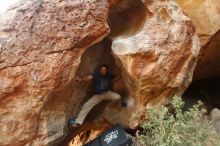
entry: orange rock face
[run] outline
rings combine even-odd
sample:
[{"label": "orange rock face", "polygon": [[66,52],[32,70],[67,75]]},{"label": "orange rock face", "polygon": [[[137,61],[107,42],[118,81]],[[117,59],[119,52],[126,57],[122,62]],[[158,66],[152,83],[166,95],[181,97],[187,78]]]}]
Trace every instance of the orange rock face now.
[{"label": "orange rock face", "polygon": [[195,70],[194,75],[194,80],[202,79],[206,78],[210,78],[215,77],[220,75],[220,48],[220,31],[218,31],[212,38],[208,43],[207,45],[202,48],[198,62],[198,63]]},{"label": "orange rock face", "polygon": [[146,4],[148,10],[147,13],[151,13],[151,15],[147,14],[146,16],[151,16],[146,19],[145,23],[140,30],[135,33],[133,33],[129,36],[120,36],[113,38],[112,49],[117,62],[120,64],[123,69],[123,77],[126,84],[125,84],[129,92],[128,101],[129,106],[123,109],[119,112],[114,110],[110,106],[106,109],[105,113],[108,119],[114,123],[120,123],[129,127],[133,127],[137,126],[144,111],[146,106],[151,107],[166,103],[168,103],[171,97],[175,95],[181,95],[189,85],[192,79],[192,75],[200,48],[200,44],[193,25],[190,19],[182,13],[182,11],[174,1],[153,1]]},{"label": "orange rock face", "polygon": [[[52,96],[53,91],[61,90],[71,81],[80,62],[80,58],[85,49],[104,38],[109,32],[109,28],[107,24],[108,4],[105,0],[101,2],[97,0],[89,1],[82,3],[79,1],[54,1],[46,0],[40,1],[36,0],[30,1],[26,0],[16,4],[9,9],[7,13],[2,14],[0,20],[1,24],[0,29],[0,106],[1,104],[0,113],[1,117],[0,122],[0,145],[10,146],[25,145],[46,145],[50,142],[64,135],[64,128],[67,119],[65,110],[68,100],[59,103],[59,99]],[[52,113],[56,117],[51,117],[44,111],[49,107],[58,108],[61,111]],[[60,98],[65,98],[62,94]]]},{"label": "orange rock face", "polygon": [[[0,117],[0,145],[11,146],[29,145],[40,146],[58,143],[67,132],[66,121],[72,114],[76,115],[82,105],[89,97],[89,84],[72,83],[73,77],[78,74],[83,75],[91,73],[98,63],[105,62],[112,64],[115,57],[117,66],[122,68],[123,84],[121,84],[126,90],[127,107],[122,108],[113,103],[107,105],[102,115],[111,123],[120,123],[126,127],[133,128],[139,124],[146,106],[150,107],[169,102],[168,101],[174,94],[182,94],[191,81],[192,75],[200,48],[199,42],[195,32],[194,26],[189,18],[185,16],[177,5],[173,0],[156,1],[124,0],[119,1],[97,0],[86,0],[83,2],[78,0],[70,1],[62,0],[56,1],[44,0],[40,1],[36,0],[25,0],[20,2],[13,6],[5,13],[0,16]],[[112,41],[107,40],[103,40],[108,34]],[[114,58],[110,56],[111,48],[113,53]],[[118,25],[114,24],[118,21]]]},{"label": "orange rock face", "polygon": [[219,69],[220,61],[220,53],[219,49],[220,35],[220,0],[177,0],[178,3],[185,13],[187,13],[192,20],[192,21],[195,26],[202,45],[203,46],[200,53],[199,57],[198,64],[196,67],[194,75],[194,80],[202,79],[204,78],[208,78],[220,75],[220,67]]},{"label": "orange rock face", "polygon": [[201,41],[202,46],[206,45],[217,31],[220,29],[220,1],[218,0],[186,0],[188,1],[182,0],[176,0],[177,2],[186,14],[191,18],[193,23],[196,27],[198,35]]}]

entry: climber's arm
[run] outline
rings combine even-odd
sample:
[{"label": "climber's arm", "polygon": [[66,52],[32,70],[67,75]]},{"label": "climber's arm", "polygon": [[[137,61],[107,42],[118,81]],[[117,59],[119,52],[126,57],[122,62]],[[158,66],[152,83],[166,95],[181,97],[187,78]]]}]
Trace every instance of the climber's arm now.
[{"label": "climber's arm", "polygon": [[86,75],[88,76],[84,76],[82,77],[76,76],[75,79],[77,81],[81,81],[79,82],[84,81],[89,81],[93,79],[93,76],[91,75]]},{"label": "climber's arm", "polygon": [[121,74],[119,74],[115,77],[114,77],[113,81],[116,82],[120,80],[121,78]]},{"label": "climber's arm", "polygon": [[116,82],[120,80],[121,78],[121,69],[120,69],[118,74],[113,78],[113,82]]}]

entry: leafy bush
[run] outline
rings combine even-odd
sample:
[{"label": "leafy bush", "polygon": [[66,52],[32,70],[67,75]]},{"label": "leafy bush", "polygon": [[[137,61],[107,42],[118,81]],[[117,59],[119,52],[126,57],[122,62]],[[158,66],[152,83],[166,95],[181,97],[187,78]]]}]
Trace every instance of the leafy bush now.
[{"label": "leafy bush", "polygon": [[170,113],[167,107],[161,106],[155,109],[148,109],[146,113],[146,121],[141,126],[143,129],[143,131],[137,133],[136,140],[145,146],[220,146],[220,137],[215,131],[213,124],[208,120],[204,114],[206,111],[201,107],[202,103],[200,102],[191,108],[186,111],[183,111],[184,103],[180,97],[174,97],[171,103],[174,108],[174,113]]}]

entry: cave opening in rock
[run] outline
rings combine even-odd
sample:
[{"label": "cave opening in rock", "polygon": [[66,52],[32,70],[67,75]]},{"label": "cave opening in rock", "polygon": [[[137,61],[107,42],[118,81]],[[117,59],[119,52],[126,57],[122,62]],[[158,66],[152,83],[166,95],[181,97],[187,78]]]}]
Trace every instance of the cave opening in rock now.
[{"label": "cave opening in rock", "polygon": [[[82,76],[87,75],[92,73],[96,67],[102,64],[107,64],[111,72],[115,75],[119,73],[119,66],[117,65],[111,49],[112,41],[118,37],[129,37],[135,35],[143,26],[145,22],[147,14],[147,9],[145,4],[140,0],[123,0],[117,2],[110,7],[109,12],[109,16],[107,21],[110,29],[110,32],[106,38],[92,46],[86,49],[81,58],[81,62],[76,72],[75,76]],[[94,93],[91,82],[87,82],[79,83],[74,81],[74,78],[72,82],[64,91],[60,91],[54,94],[57,98],[62,95],[67,95],[61,99],[64,104],[65,109],[64,113],[66,113],[66,119],[70,118],[75,118],[80,110],[82,106]],[[100,118],[102,112],[107,104],[110,104],[110,101],[105,101],[98,104],[87,116],[85,120],[84,127],[92,124]],[[124,96],[128,94],[125,83],[122,78],[119,82],[115,83],[113,87],[114,91]],[[71,141],[76,135],[73,134],[85,135],[88,131],[88,129],[98,129],[101,127],[91,128],[91,126],[87,126],[87,130],[84,129],[84,134],[82,132],[69,133],[67,137],[60,144],[65,145]],[[120,104],[115,103],[114,106],[120,106]],[[109,123],[107,121],[103,123]],[[86,138],[91,140],[90,138]],[[67,125],[66,128],[67,131]]]},{"label": "cave opening in rock", "polygon": [[193,81],[189,88],[187,90],[184,95],[184,98],[189,105],[187,106],[189,106],[195,103],[196,101],[201,100],[204,104],[209,114],[212,109],[215,108],[220,108],[220,75],[219,77],[220,70],[219,66],[220,66],[220,36],[220,31],[218,31],[209,41],[206,45],[202,47],[198,61],[194,73]]},{"label": "cave opening in rock", "polygon": [[[97,69],[100,65],[104,64],[108,65],[108,68],[110,72],[114,75],[120,74],[119,73],[119,69],[117,66],[113,56],[111,52],[111,46],[112,42],[110,39],[106,38],[105,39],[98,43],[92,46],[86,50],[81,59],[81,62],[77,70],[76,75],[79,76],[83,76],[88,75],[93,73],[93,71]],[[81,106],[90,98],[95,94],[93,87],[91,82],[83,82],[79,83],[75,81],[73,84],[73,89],[75,89],[73,97],[78,98],[81,100],[80,105]],[[96,106],[100,108],[98,113],[96,112],[91,111],[91,112],[86,118],[87,120],[90,119],[90,121],[96,119],[100,116],[105,104],[101,103],[99,104],[102,106]],[[116,82],[113,87],[114,91],[119,92],[126,90],[124,87],[125,87],[124,82],[123,84],[122,79],[120,82]],[[77,111],[76,109],[72,111]],[[76,115],[75,112],[74,115]]]},{"label": "cave opening in rock", "polygon": [[202,101],[204,105],[204,106],[207,110],[207,114],[208,114],[215,108],[220,108],[220,76],[216,76],[216,77],[202,79],[192,82],[192,83],[188,89],[186,91],[183,96],[183,99],[186,103],[186,108],[190,107],[195,104],[199,101]]},{"label": "cave opening in rock", "polygon": [[[109,68],[109,70],[113,75],[117,75],[119,72],[119,70],[117,66],[113,56],[111,52],[111,46],[112,42],[109,38],[105,38],[100,42],[88,48],[84,53],[81,58],[81,62],[76,72],[77,77],[78,76],[83,76],[87,75],[92,74],[95,69],[102,64],[107,64]],[[75,118],[85,102],[87,101],[95,94],[92,86],[92,82],[80,82],[80,83],[73,80],[72,84],[70,88],[74,89],[70,102],[74,101],[75,105],[70,105],[71,109],[71,111],[69,107],[69,114],[71,118]],[[88,131],[88,130],[92,128],[92,130],[101,128],[99,126],[95,126],[96,124],[101,122],[103,125],[102,120],[102,111],[103,113],[105,106],[111,101],[103,101],[94,107],[89,113],[86,117],[81,130],[85,131],[84,135],[80,132],[76,132],[82,136],[87,135]],[[120,82],[115,83],[113,87],[114,91],[118,93],[126,92],[125,91],[125,86],[122,80],[120,80]],[[93,127],[90,126],[92,125]],[[87,137],[90,138],[92,137]]]}]

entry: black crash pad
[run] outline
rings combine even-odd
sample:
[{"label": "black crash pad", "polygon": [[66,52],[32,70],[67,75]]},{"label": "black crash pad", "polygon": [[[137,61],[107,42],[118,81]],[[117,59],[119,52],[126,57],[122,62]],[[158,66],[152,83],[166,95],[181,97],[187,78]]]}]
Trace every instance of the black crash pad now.
[{"label": "black crash pad", "polygon": [[85,146],[131,146],[133,142],[132,142],[131,138],[129,138],[127,133],[125,131],[121,125],[117,124],[112,127],[112,128],[108,130],[104,133],[98,137],[84,145]]}]

